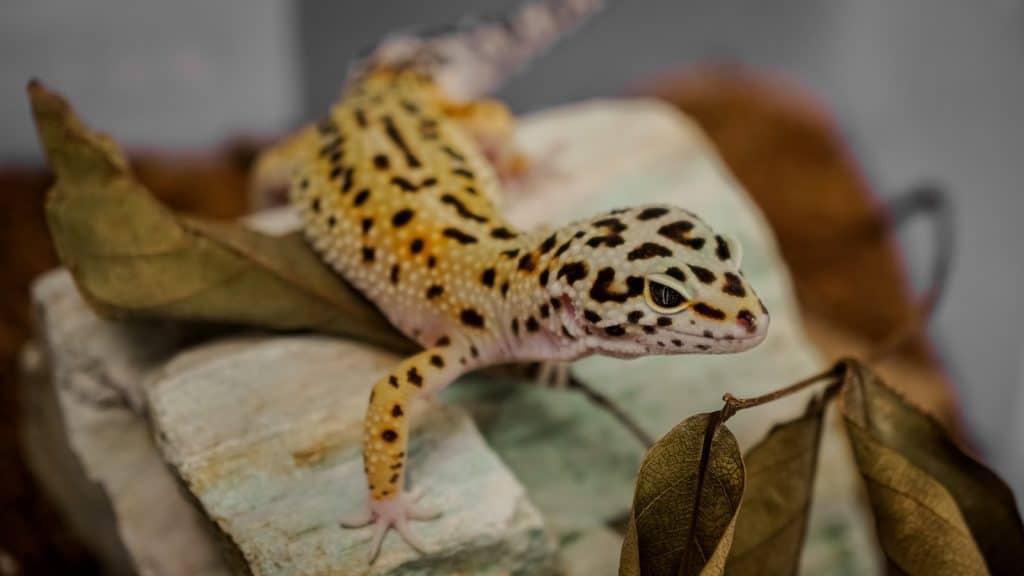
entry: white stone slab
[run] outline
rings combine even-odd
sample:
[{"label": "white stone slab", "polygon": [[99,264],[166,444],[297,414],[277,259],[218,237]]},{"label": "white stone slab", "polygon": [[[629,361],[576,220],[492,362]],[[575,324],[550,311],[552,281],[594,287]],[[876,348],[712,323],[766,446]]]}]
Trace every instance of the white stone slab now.
[{"label": "white stone slab", "polygon": [[424,574],[461,572],[475,574],[542,574],[555,572],[554,544],[520,484],[485,443],[462,410],[417,401],[411,412],[414,424],[410,449],[409,473],[427,505],[442,507],[446,514],[429,524],[412,524],[431,556],[421,557],[392,532],[372,568],[365,566],[370,530],[343,530],[338,519],[361,509],[367,501],[361,454],[362,418],[372,384],[398,361],[395,356],[353,342],[310,336],[225,341],[189,352],[171,362],[149,387],[151,413],[165,454],[209,515],[240,549],[254,574]]}]

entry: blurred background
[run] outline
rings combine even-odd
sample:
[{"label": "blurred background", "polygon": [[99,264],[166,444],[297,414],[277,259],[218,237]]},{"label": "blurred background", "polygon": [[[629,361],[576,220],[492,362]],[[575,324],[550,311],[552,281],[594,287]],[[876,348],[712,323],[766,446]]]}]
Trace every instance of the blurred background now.
[{"label": "blurred background", "polygon": [[[1024,3],[1011,0],[970,3],[953,0],[882,1],[790,0],[773,2],[636,0],[615,3],[574,37],[507,85],[499,95],[519,114],[586,98],[658,93],[696,115],[729,159],[741,157],[746,143],[767,142],[756,128],[744,133],[743,115],[729,113],[723,99],[735,87],[786,101],[827,134],[835,130],[841,156],[849,155],[849,178],[880,202],[920,182],[934,182],[949,191],[955,208],[956,248],[952,278],[931,332],[932,345],[953,388],[950,396],[966,440],[1019,491],[1024,489],[1024,397],[1020,384],[1024,375],[1024,307],[1018,305],[1024,274],[1024,248],[1018,223],[1024,204],[1019,188],[1024,157],[1024,117],[1017,108],[1024,99]],[[0,6],[0,170],[31,180],[42,162],[24,91],[28,78],[38,77],[65,94],[88,122],[112,134],[132,150],[187,159],[222,153],[233,137],[269,138],[320,115],[340,91],[348,59],[388,31],[417,25],[446,23],[468,13],[502,11],[515,0],[407,2],[380,0],[372,3],[179,0],[173,3],[97,0],[87,3],[37,0]],[[901,236],[911,283],[924,277],[932,257],[929,232],[914,227]],[[780,242],[798,243],[806,226],[805,261],[830,259],[832,253],[813,244],[819,211],[795,210],[804,220],[789,221]],[[42,247],[4,245],[8,272],[50,266]],[[772,219],[772,198],[755,189],[760,175],[774,174],[769,160],[732,167]],[[8,230],[39,216],[38,207],[21,212],[5,189],[0,220]],[[806,188],[796,203],[828,203],[828,188]],[[53,514],[41,500],[18,513],[26,516]],[[23,496],[35,494],[26,476],[10,488]],[[238,201],[209,211],[227,216],[244,209]],[[27,312],[10,312],[8,321],[25,330]],[[802,304],[814,309],[815,292],[803,289]],[[804,159],[826,149],[815,144],[802,151]],[[5,474],[21,474],[4,458]],[[862,274],[854,280],[867,285],[874,279]],[[786,188],[786,178],[773,180],[778,188]]]}]

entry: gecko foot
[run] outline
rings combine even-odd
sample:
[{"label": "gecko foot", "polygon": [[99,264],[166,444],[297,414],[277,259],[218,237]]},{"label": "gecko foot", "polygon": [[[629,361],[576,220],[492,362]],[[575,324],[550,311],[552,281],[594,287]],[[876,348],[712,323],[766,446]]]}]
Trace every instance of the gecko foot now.
[{"label": "gecko foot", "polygon": [[389,528],[394,528],[406,543],[419,553],[424,554],[424,547],[418,538],[409,530],[409,520],[422,521],[434,520],[441,515],[440,510],[417,504],[420,495],[415,492],[405,492],[387,500],[372,500],[365,509],[354,515],[341,521],[342,527],[350,529],[361,528],[372,524],[373,530],[368,553],[368,563],[372,564],[378,556],[382,542]]},{"label": "gecko foot", "polygon": [[562,361],[546,361],[540,363],[535,376],[537,383],[542,386],[554,389],[565,389],[569,387],[571,363]]}]

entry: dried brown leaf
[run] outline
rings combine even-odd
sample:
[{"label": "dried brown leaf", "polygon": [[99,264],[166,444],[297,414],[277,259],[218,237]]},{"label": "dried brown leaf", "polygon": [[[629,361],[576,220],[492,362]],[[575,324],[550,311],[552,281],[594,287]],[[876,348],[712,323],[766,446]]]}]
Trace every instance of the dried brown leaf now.
[{"label": "dried brown leaf", "polygon": [[696,415],[685,420],[656,443],[648,453],[639,471],[633,505],[620,558],[619,576],[702,575],[723,575],[744,486],[744,464],[735,438],[725,425],[718,425],[719,413]]},{"label": "dried brown leaf", "polygon": [[840,406],[859,469],[865,483],[875,517],[879,540],[889,562],[901,571],[910,574],[1015,574],[1024,566],[1024,531],[1012,492],[994,473],[962,451],[937,422],[905,401],[865,366],[855,361],[847,361]]},{"label": "dried brown leaf", "polygon": [[90,131],[61,97],[33,81],[28,89],[38,132],[56,180],[47,202],[47,218],[57,251],[63,263],[70,269],[82,293],[101,312],[117,318],[153,318],[238,323],[284,330],[308,329],[354,337],[404,351],[416,347],[397,332],[373,306],[322,263],[298,236],[272,237],[245,228],[236,223],[212,222],[178,216],[163,206],[134,178],[120,149],[111,138]]},{"label": "dried brown leaf", "polygon": [[832,392],[810,401],[804,414],[796,419],[775,426],[762,441],[751,448],[745,456],[746,476],[746,487],[727,567],[728,575],[765,574],[780,575],[797,573],[810,510],[824,415]]}]

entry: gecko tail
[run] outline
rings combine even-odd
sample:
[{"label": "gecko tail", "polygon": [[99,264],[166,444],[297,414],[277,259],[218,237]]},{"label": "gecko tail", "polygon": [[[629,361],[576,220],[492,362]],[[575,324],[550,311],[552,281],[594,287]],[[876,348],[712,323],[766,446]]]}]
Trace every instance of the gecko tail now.
[{"label": "gecko tail", "polygon": [[602,9],[608,0],[528,0],[509,13],[495,17],[468,18],[443,28],[413,30],[391,34],[357,60],[350,69],[347,81],[351,83],[379,66],[415,67],[430,75],[450,98],[463,101],[475,99],[494,92],[507,80],[527,64],[541,55],[591,16]]}]

